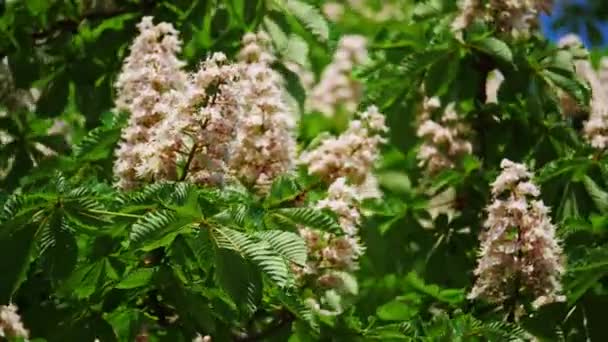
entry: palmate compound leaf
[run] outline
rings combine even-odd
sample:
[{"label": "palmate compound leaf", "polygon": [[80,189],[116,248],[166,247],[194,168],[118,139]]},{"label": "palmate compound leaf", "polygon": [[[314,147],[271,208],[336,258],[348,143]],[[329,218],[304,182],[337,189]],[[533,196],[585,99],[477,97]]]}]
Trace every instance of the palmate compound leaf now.
[{"label": "palmate compound leaf", "polygon": [[[31,227],[30,246],[35,246],[37,253],[28,256],[28,261],[40,258],[45,271],[52,282],[58,283],[70,276],[75,267],[78,256],[78,249],[75,231],[80,229],[87,225],[83,220],[81,216],[91,209],[103,209],[102,205],[93,198],[93,193],[85,188],[70,189],[68,182],[61,175],[54,177],[47,192],[34,193],[27,195],[12,197],[6,202],[2,214],[2,229],[0,229],[0,235],[12,239],[22,233],[23,227]],[[85,228],[95,231],[92,227]]]},{"label": "palmate compound leaf", "polygon": [[[235,251],[247,260],[249,260],[259,267],[261,271],[269,277],[277,286],[282,287],[290,285],[291,278],[290,275],[289,260],[284,257],[267,242],[258,239],[254,236],[226,227],[215,227],[212,231],[212,236],[217,247],[221,249],[226,249]],[[284,243],[285,241],[279,241]]]}]

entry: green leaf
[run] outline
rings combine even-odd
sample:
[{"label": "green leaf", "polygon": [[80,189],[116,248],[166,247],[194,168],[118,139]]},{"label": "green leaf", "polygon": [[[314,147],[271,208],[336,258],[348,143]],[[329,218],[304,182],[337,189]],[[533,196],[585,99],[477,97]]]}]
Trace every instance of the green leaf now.
[{"label": "green leaf", "polygon": [[122,31],[125,27],[125,23],[134,19],[139,16],[135,13],[126,13],[124,14],[117,15],[107,19],[103,20],[100,24],[96,26],[92,29],[80,29],[79,33],[84,39],[92,42],[100,38],[103,33],[108,30],[115,31]]},{"label": "green leaf", "polygon": [[151,268],[140,268],[127,275],[123,280],[118,283],[115,287],[119,289],[132,289],[148,285],[152,279],[157,269]]},{"label": "green leaf", "polygon": [[283,64],[276,63],[272,66],[280,72],[283,76],[286,82],[286,87],[287,91],[297,102],[300,110],[304,109],[304,105],[306,98],[306,92],[303,86],[299,77],[293,72],[285,67]]},{"label": "green leaf", "polygon": [[493,37],[488,37],[481,40],[472,42],[473,47],[495,58],[500,61],[508,63],[513,63],[513,55],[508,45],[503,41]]},{"label": "green leaf", "polygon": [[410,193],[412,190],[412,186],[411,181],[407,174],[403,172],[393,171],[385,171],[378,174],[377,176],[379,184],[384,187],[391,191],[399,193]]},{"label": "green leaf", "polygon": [[418,20],[423,20],[437,15],[441,13],[443,9],[442,7],[442,3],[437,1],[427,1],[423,2],[417,3],[416,4],[413,11],[414,18]]},{"label": "green leaf", "polygon": [[268,231],[264,231],[256,233],[255,236],[259,239],[267,243],[271,246],[272,250],[276,252],[284,258],[297,265],[302,266],[306,265],[307,253],[307,248],[303,239],[295,233],[275,230]]},{"label": "green leaf", "polygon": [[606,213],[608,210],[608,193],[600,188],[589,176],[583,176],[583,183],[587,192],[591,198],[597,209],[602,213]]},{"label": "green leaf", "polygon": [[279,291],[278,296],[279,299],[288,310],[295,315],[300,320],[306,323],[313,332],[317,332],[319,328],[318,324],[312,311],[309,305],[303,302],[298,294],[294,292],[289,290]]},{"label": "green leaf", "polygon": [[27,273],[31,260],[33,246],[35,241],[34,236],[38,227],[32,224],[26,226],[3,239],[0,239],[0,258],[5,261],[0,263],[0,274],[2,274],[2,281],[0,281],[0,303],[8,303],[13,294],[19,287],[26,278]]},{"label": "green leaf", "polygon": [[418,309],[415,307],[413,307],[402,301],[398,300],[393,300],[383,305],[378,308],[376,313],[381,320],[390,321],[401,321],[408,320],[414,317],[418,314]]},{"label": "green leaf", "polygon": [[214,313],[211,304],[207,298],[184,287],[177,281],[171,281],[169,287],[162,295],[175,304],[177,312],[180,312],[180,321],[189,325],[191,323],[200,331],[204,331],[211,334],[215,333],[216,327]]},{"label": "green leaf", "polygon": [[306,28],[310,29],[311,32],[324,41],[327,41],[329,37],[329,27],[325,19],[318,9],[311,5],[299,0],[276,0],[282,8],[287,9],[287,13],[291,14],[299,20]]},{"label": "green leaf", "polygon": [[436,61],[429,69],[424,80],[425,90],[428,94],[441,95],[448,91],[458,72],[459,68],[459,59],[454,58],[454,54],[446,54],[446,56]]},{"label": "green leaf", "polygon": [[46,270],[50,273],[51,278],[55,283],[63,280],[70,276],[76,266],[78,255],[78,248],[75,237],[66,225],[64,224],[53,232],[53,245],[48,248],[45,253],[46,262],[45,265]]},{"label": "green leaf", "polygon": [[379,326],[374,327],[365,331],[365,337],[371,340],[385,341],[386,340],[393,341],[400,340],[411,341],[413,340],[412,336],[414,336],[416,332],[414,328],[410,331],[404,332],[404,325],[406,330],[412,326],[406,323],[400,324],[394,323],[390,324]]},{"label": "green leaf", "polygon": [[69,79],[68,74],[65,70],[58,71],[58,72],[47,85],[43,91],[37,103],[37,112],[46,116],[57,116],[62,113],[67,103],[69,92]]},{"label": "green leaf", "polygon": [[256,239],[244,233],[225,227],[219,227],[212,230],[214,239],[218,248],[223,249],[227,249],[235,251],[248,260],[252,261],[255,264],[271,279],[280,287],[288,286],[290,279],[289,277],[291,272],[286,259],[273,250],[270,244],[265,241],[256,241]]},{"label": "green leaf", "polygon": [[555,55],[551,56],[543,61],[543,65],[552,70],[566,75],[574,75],[575,70],[574,69],[574,62],[573,57],[571,53],[567,51],[560,51],[555,52]]},{"label": "green leaf", "polygon": [[562,158],[553,160],[546,164],[537,172],[537,176],[535,178],[539,183],[543,183],[560,175],[568,173],[585,173],[587,168],[592,165],[592,161],[587,158]]},{"label": "green leaf", "polygon": [[409,286],[418,291],[425,294],[430,296],[442,302],[448,303],[454,305],[462,303],[465,299],[464,289],[443,289],[436,285],[425,284],[423,279],[422,279],[414,272],[410,272],[406,278],[406,282]]},{"label": "green leaf", "polygon": [[265,205],[269,207],[276,206],[287,201],[291,201],[295,199],[303,193],[300,187],[296,180],[291,177],[284,176],[280,176],[272,183],[271,188],[267,197],[265,200]]},{"label": "green leaf", "polygon": [[61,293],[67,296],[73,295],[79,299],[84,299],[89,297],[94,293],[97,288],[104,268],[103,261],[80,267],[73,272],[69,279],[65,281],[60,289],[60,293]]},{"label": "green leaf", "polygon": [[608,254],[605,246],[603,246],[598,248],[592,249],[586,252],[584,256],[578,261],[568,267],[569,280],[565,285],[568,295],[568,301],[569,305],[572,305],[578,301],[588,290],[597,285],[597,281],[605,277],[608,273]]},{"label": "green leaf", "polygon": [[[192,220],[188,211],[177,213],[171,210],[163,209],[152,211],[147,213],[136,222],[132,227],[129,236],[130,242],[139,245],[146,241],[160,238],[170,233],[174,232],[191,224]],[[184,216],[177,215],[179,214],[184,214]],[[153,240],[151,243],[155,243]],[[172,241],[166,241],[169,243]]]},{"label": "green leaf", "polygon": [[561,88],[569,94],[576,100],[578,104],[582,106],[586,106],[589,102],[590,92],[588,88],[583,84],[578,81],[575,77],[567,77],[557,73],[550,70],[543,70],[541,75],[542,75],[544,81],[551,86]]},{"label": "green leaf", "polygon": [[311,228],[332,232],[341,232],[341,228],[333,217],[320,210],[309,208],[283,208],[269,211],[268,215],[273,219],[275,219],[280,223],[282,223],[288,226],[293,226],[300,225]]},{"label": "green leaf", "polygon": [[261,294],[262,282],[259,272],[238,253],[233,250],[220,248],[215,251],[216,269],[215,276],[221,286],[235,303],[239,307],[244,309],[250,312],[254,312],[261,299]]},{"label": "green leaf", "polygon": [[288,61],[296,63],[304,68],[310,64],[308,57],[309,53],[309,47],[306,41],[301,37],[295,34],[291,34],[288,39],[286,47],[283,53],[284,58]]},{"label": "green leaf", "polygon": [[44,13],[50,8],[51,4],[52,3],[46,0],[25,0],[25,2],[29,11],[35,16],[36,16],[40,15]]},{"label": "green leaf", "polygon": [[73,149],[75,157],[83,160],[92,161],[101,160],[107,158],[113,154],[114,146],[120,138],[121,128],[124,124],[126,120],[126,115],[117,115],[108,123],[102,126],[96,128],[88,132],[82,139]]},{"label": "green leaf", "polygon": [[141,331],[141,327],[145,324],[149,324],[153,321],[146,317],[145,313],[137,309],[122,306],[112,312],[107,314],[106,318],[113,328],[120,341],[135,341],[137,336]]},{"label": "green leaf", "polygon": [[36,196],[18,195],[17,194],[8,198],[3,207],[2,212],[0,215],[0,221],[3,225],[0,231],[0,237],[10,233],[15,229],[19,229],[31,220],[33,214],[46,204],[46,201]]},{"label": "green leaf", "polygon": [[263,19],[265,30],[271,38],[277,51],[281,54],[287,49],[288,45],[288,38],[287,34],[283,31],[277,23],[267,16]]}]

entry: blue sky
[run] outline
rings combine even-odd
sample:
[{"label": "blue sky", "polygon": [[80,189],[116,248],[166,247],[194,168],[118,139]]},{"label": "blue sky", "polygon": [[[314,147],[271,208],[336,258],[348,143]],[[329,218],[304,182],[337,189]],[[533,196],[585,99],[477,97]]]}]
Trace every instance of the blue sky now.
[{"label": "blue sky", "polygon": [[[541,14],[540,19],[542,32],[549,40],[555,41],[565,34],[569,33],[569,30],[563,28],[556,30],[552,28],[553,22],[562,15],[564,11],[563,6],[560,5],[561,2],[557,2],[553,9],[552,15]],[[577,24],[577,32],[587,47],[590,47],[590,43],[587,30],[581,19],[581,22]],[[596,25],[599,27],[603,35],[605,43],[608,37],[608,23],[597,23]],[[584,6],[586,2],[585,0],[569,0],[578,3]]]}]

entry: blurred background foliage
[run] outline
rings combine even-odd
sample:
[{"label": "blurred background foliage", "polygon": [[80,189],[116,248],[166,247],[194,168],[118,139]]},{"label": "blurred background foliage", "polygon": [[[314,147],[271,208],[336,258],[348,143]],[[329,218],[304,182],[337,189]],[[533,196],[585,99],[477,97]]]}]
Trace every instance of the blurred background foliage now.
[{"label": "blurred background foliage", "polygon": [[[423,333],[432,340],[454,340],[468,331],[481,331],[482,324],[472,316],[500,321],[500,314],[482,306],[474,306],[465,299],[475,261],[479,222],[488,198],[488,184],[496,175],[502,157],[530,163],[537,171],[545,202],[552,207],[573,266],[567,278],[568,303],[553,304],[523,320],[523,327],[547,340],[604,341],[608,339],[604,316],[608,295],[608,255],[606,251],[608,220],[608,171],[606,155],[592,153],[577,135],[581,119],[561,120],[556,88],[569,92],[585,107],[589,101],[589,89],[578,81],[571,70],[562,70],[555,59],[556,47],[540,37],[508,46],[498,39],[486,40],[494,33],[486,27],[475,28],[461,43],[452,38],[447,14],[456,11],[455,0],[390,0],[395,7],[380,21],[359,11],[346,11],[338,21],[325,20],[320,9],[325,1],[257,0],[14,0],[0,2],[0,59],[11,78],[3,81],[1,104],[5,107],[0,126],[8,137],[0,150],[0,165],[4,171],[0,187],[4,199],[14,189],[27,192],[48,181],[50,170],[60,169],[77,182],[111,182],[112,149],[120,134],[120,119],[112,112],[114,93],[113,85],[141,17],[150,14],[158,21],[169,21],[180,31],[184,44],[183,58],[191,70],[213,50],[235,55],[243,33],[261,28],[269,32],[280,57],[278,65],[295,100],[302,106],[306,94],[296,76],[281,64],[291,60],[312,69],[317,79],[324,66],[328,64],[339,38],[347,32],[368,36],[372,61],[354,73],[367,86],[364,104],[377,104],[391,125],[390,144],[384,151],[377,175],[386,195],[384,201],[365,203],[370,217],[362,231],[367,250],[358,274],[360,293],[351,312],[325,322],[322,327],[333,340],[388,339]],[[457,169],[426,180],[417,164],[415,124],[421,98],[418,90],[421,85],[447,103],[454,100],[465,117],[476,123],[477,154],[465,159]],[[556,10],[543,19],[547,36],[553,40],[567,32],[580,32],[598,61],[603,54],[608,7],[604,0],[556,0]],[[315,112],[302,116],[300,142],[304,146],[322,131],[340,131],[345,124],[327,119]],[[507,77],[498,104],[486,104],[480,90],[489,69],[500,68]],[[9,95],[18,90],[35,99],[35,106],[13,100]],[[295,327],[293,342],[310,340],[305,327]],[[44,286],[29,280],[23,293],[42,291]],[[388,2],[371,0],[366,3],[372,13]],[[440,209],[455,204],[459,215]]]}]

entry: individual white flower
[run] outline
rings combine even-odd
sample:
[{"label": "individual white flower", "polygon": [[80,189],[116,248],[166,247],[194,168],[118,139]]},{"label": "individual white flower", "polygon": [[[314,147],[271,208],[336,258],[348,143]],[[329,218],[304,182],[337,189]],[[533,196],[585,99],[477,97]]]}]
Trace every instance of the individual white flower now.
[{"label": "individual white flower", "polygon": [[368,180],[368,177],[372,177],[373,166],[379,155],[379,147],[386,141],[382,134],[388,130],[384,117],[375,106],[369,106],[365,112],[359,114],[358,119],[351,121],[347,130],[337,137],[331,137],[324,140],[318,146],[311,150],[303,152],[300,157],[300,162],[307,165],[310,174],[316,175],[330,183],[341,177],[345,177],[353,184],[357,186],[364,186],[365,191],[360,191],[359,195],[375,193],[371,196],[376,197],[377,191],[371,191],[370,186],[374,186],[374,180]]},{"label": "individual white flower", "polygon": [[22,338],[26,339],[29,337],[29,333],[22,323],[21,318],[17,312],[18,308],[13,304],[7,305],[0,305],[0,337],[11,339],[16,338]]},{"label": "individual white flower", "polygon": [[455,110],[453,103],[449,104],[444,110],[439,121],[434,121],[431,116],[433,111],[439,107],[438,99],[432,98],[424,101],[422,105],[423,109],[419,117],[420,123],[416,134],[423,139],[423,144],[420,146],[417,157],[419,161],[419,166],[424,167],[428,173],[433,174],[445,169],[453,168],[458,160],[465,155],[472,153],[472,144],[468,139],[471,131],[470,127],[461,120]]},{"label": "individual white flower", "polygon": [[539,188],[530,181],[532,175],[524,165],[505,159],[501,162],[502,172],[492,184],[492,201],[487,208],[488,216],[484,224],[485,228],[480,236],[481,244],[477,267],[474,272],[477,278],[468,298],[483,298],[493,303],[504,304],[510,300],[519,300],[513,296],[532,298],[535,306],[562,300],[560,278],[564,272],[562,251],[555,233],[555,228],[549,216],[549,208],[545,206],[541,200],[536,199],[540,194]]},{"label": "individual white flower", "polygon": [[321,76],[319,83],[312,89],[308,105],[310,109],[318,111],[329,117],[333,117],[338,111],[344,111],[347,113],[353,113],[358,107],[362,94],[362,85],[350,75],[355,67],[364,63],[368,59],[367,47],[366,49],[367,41],[363,36],[353,35],[345,35],[340,40],[332,61],[324,70]]},{"label": "individual white flower", "polygon": [[504,75],[497,69],[496,69],[489,73],[488,72],[488,76],[486,80],[486,85],[485,89],[486,95],[486,103],[498,103],[498,92],[500,87],[504,81]]},{"label": "individual white flower", "polygon": [[117,89],[117,98],[115,104],[117,110],[129,113],[128,126],[122,131],[122,139],[116,151],[117,158],[113,169],[120,188],[127,189],[137,186],[142,177],[142,172],[138,173],[137,169],[143,161],[141,153],[150,147],[151,132],[168,114],[168,110],[175,104],[175,94],[184,90],[186,85],[186,74],[182,69],[185,63],[180,61],[177,56],[181,51],[181,42],[178,37],[178,33],[171,24],[165,23],[153,24],[152,17],[143,17],[138,26],[139,32],[130,49],[130,54],[125,60],[115,85]]}]

